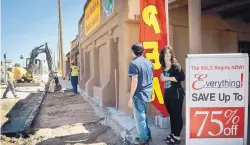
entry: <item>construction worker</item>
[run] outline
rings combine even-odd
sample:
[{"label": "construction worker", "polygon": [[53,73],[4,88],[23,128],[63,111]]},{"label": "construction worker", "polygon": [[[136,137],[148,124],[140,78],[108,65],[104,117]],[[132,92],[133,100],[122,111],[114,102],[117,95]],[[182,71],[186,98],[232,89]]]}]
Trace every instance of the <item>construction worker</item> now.
[{"label": "construction worker", "polygon": [[14,79],[11,67],[8,67],[7,72],[7,87],[4,93],[2,98],[4,99],[7,98],[6,96],[9,91],[10,89],[15,98],[19,98],[18,97],[15,92]]},{"label": "construction worker", "polygon": [[77,95],[78,92],[77,89],[78,80],[79,70],[77,66],[76,67],[73,61],[71,64],[70,75],[71,73],[71,82],[73,89],[74,94]]}]

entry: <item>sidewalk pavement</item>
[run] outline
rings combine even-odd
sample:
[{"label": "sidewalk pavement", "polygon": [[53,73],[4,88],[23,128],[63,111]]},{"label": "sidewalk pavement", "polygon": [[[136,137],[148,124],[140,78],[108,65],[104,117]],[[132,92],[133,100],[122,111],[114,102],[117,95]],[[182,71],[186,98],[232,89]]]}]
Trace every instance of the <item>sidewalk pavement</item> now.
[{"label": "sidewalk pavement", "polygon": [[[32,93],[34,93],[38,91],[38,90],[42,90],[43,88],[40,86],[35,86],[31,87],[16,87],[15,89],[16,93],[19,98],[20,99],[24,99]],[[1,99],[2,97],[4,92],[5,92],[7,85],[2,85],[1,84],[0,89]],[[11,91],[9,91],[6,96],[6,97],[10,99],[14,98],[14,96]]]},{"label": "sidewalk pavement", "polygon": [[[136,128],[134,119],[132,117],[122,113],[114,108],[110,107],[103,107],[99,106],[98,100],[97,100],[93,97],[87,97],[83,89],[82,91],[79,86],[78,89],[81,95],[85,100],[89,102],[90,105],[94,108],[96,115],[107,118],[107,125],[111,127],[116,133],[121,135],[124,141],[125,141],[130,144],[133,143],[134,138],[138,136]],[[166,145],[166,144],[163,139],[170,133],[170,128],[166,129],[162,129],[154,124],[154,116],[149,116],[149,126],[151,130],[153,140],[148,144],[155,145]],[[182,132],[181,137],[182,140],[181,145],[185,145],[185,126],[184,124]]]},{"label": "sidewalk pavement", "polygon": [[[83,99],[80,95],[74,95],[70,89],[66,91],[59,91],[52,93],[47,93],[42,102],[39,108],[39,110],[34,120],[30,129],[32,133],[26,138],[12,138],[13,134],[7,134],[1,135],[1,140],[0,144],[4,144],[8,145],[12,144],[19,145],[35,144],[40,145],[67,145],[71,144],[80,145],[85,145],[89,144],[94,145],[104,145],[108,144],[113,145],[122,145],[122,139],[119,135],[114,133],[109,127],[105,125],[105,118],[101,118],[95,115],[94,109],[90,106],[88,102]],[[16,106],[15,112],[10,113],[11,117],[15,116],[16,119],[14,120],[13,129],[17,128],[16,126],[23,122],[19,120],[25,117],[24,113],[29,114],[33,113],[26,113],[29,108],[27,108],[29,104],[36,102],[30,99],[22,100],[23,102]],[[66,88],[65,85],[69,85],[65,80],[62,87]],[[34,99],[39,97],[33,96],[33,100]],[[8,100],[14,100],[13,98]]]},{"label": "sidewalk pavement", "polygon": [[66,79],[65,80],[61,77],[59,77],[59,80],[62,87],[62,89],[72,89],[72,86],[70,81]]}]

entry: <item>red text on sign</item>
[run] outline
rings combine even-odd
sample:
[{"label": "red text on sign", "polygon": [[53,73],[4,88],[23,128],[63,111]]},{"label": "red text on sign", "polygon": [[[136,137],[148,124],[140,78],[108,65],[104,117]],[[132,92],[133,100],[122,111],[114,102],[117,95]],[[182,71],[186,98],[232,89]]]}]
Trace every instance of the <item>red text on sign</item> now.
[{"label": "red text on sign", "polygon": [[244,108],[191,108],[190,111],[190,138],[243,138],[244,136]]}]

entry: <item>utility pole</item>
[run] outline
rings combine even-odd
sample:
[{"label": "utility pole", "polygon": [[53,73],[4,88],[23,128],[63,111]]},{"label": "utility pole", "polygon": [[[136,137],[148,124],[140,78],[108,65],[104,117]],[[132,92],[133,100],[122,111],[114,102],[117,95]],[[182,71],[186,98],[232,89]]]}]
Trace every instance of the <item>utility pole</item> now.
[{"label": "utility pole", "polygon": [[24,65],[24,58],[21,54],[20,59],[21,59],[23,64],[22,63],[24,69],[25,66]]},{"label": "utility pole", "polygon": [[57,65],[56,61],[55,56],[56,55],[54,51],[53,54],[53,59],[54,69],[56,70],[57,69],[56,65]]},{"label": "utility pole", "polygon": [[6,54],[5,52],[4,57],[5,70],[5,74],[4,83],[7,84],[7,64],[11,64],[11,60],[7,60]]},{"label": "utility pole", "polygon": [[7,78],[7,74],[6,73],[7,73],[6,69],[7,71],[6,62],[6,52],[4,55],[4,60],[5,68],[5,72],[4,84],[7,84],[6,79]]},{"label": "utility pole", "polygon": [[60,59],[61,61],[60,56],[60,31],[59,26],[60,26],[58,22],[58,38],[57,51],[57,69],[61,68],[60,67]]},{"label": "utility pole", "polygon": [[61,0],[58,0],[59,15],[59,35],[60,33],[59,39],[60,49],[59,47],[60,53],[60,66],[62,73],[62,77],[65,78],[64,69],[64,55],[63,46],[62,31],[62,24],[61,9]]},{"label": "utility pole", "polygon": [[53,60],[54,66],[56,64],[55,61],[55,52],[53,52]]}]

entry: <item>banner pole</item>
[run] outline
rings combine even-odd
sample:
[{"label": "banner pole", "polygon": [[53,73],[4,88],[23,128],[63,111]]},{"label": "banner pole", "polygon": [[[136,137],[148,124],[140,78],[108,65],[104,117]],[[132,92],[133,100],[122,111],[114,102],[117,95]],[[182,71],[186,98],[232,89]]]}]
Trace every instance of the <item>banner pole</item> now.
[{"label": "banner pole", "polygon": [[169,43],[169,19],[168,10],[169,12],[168,7],[168,0],[165,0],[165,10],[166,24],[166,33],[167,37],[166,35],[167,39],[167,46],[171,45]]}]

